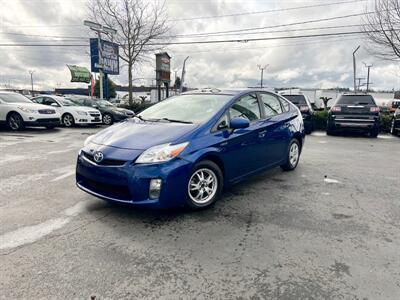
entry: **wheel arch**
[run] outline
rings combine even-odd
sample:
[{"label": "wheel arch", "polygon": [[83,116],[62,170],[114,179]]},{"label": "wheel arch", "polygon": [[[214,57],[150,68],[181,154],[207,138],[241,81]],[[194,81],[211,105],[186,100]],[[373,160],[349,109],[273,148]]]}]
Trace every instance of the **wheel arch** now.
[{"label": "wheel arch", "polygon": [[304,140],[304,138],[302,134],[298,132],[295,132],[292,137],[292,138],[297,140],[299,144],[300,148],[300,151],[302,151],[303,144]]},{"label": "wheel arch", "polygon": [[12,110],[8,112],[6,116],[6,120],[7,122],[11,114],[15,113],[21,116],[22,120],[24,118],[22,116],[18,111]]}]

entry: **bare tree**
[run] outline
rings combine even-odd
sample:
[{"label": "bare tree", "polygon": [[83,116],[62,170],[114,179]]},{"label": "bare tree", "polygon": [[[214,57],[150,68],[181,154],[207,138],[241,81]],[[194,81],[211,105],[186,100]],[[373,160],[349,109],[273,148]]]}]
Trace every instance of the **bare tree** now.
[{"label": "bare tree", "polygon": [[162,37],[170,30],[167,22],[165,2],[138,0],[89,0],[89,18],[98,23],[108,26],[117,30],[117,34],[113,36],[108,37],[120,45],[120,58],[125,61],[128,68],[129,96],[129,102],[131,106],[133,102],[132,90],[134,65],[149,60],[149,56],[162,47],[151,45]]},{"label": "bare tree", "polygon": [[375,0],[375,12],[366,14],[362,28],[366,35],[370,43],[366,47],[369,53],[386,60],[396,60],[400,59],[400,4],[399,0]]}]

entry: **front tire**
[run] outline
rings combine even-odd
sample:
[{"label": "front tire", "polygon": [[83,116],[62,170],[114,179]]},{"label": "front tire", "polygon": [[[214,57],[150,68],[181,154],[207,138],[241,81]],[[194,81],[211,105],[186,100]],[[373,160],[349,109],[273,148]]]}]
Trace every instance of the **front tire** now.
[{"label": "front tire", "polygon": [[7,120],[7,124],[9,128],[13,131],[17,131],[22,130],[26,127],[25,126],[23,119],[20,114],[16,113],[12,113],[8,116]]},{"label": "front tire", "polygon": [[112,125],[114,121],[112,115],[111,115],[107,113],[102,116],[102,120],[103,124],[108,125]]},{"label": "front tire", "polygon": [[68,114],[64,114],[62,118],[62,123],[63,123],[65,127],[70,127],[74,126],[75,122],[73,116],[71,114],[67,113]]},{"label": "front tire", "polygon": [[297,166],[300,158],[300,145],[298,140],[296,139],[292,139],[288,146],[286,162],[280,167],[285,171],[290,171],[294,170]]},{"label": "front tire", "polygon": [[222,191],[223,185],[223,176],[221,171],[219,167],[213,162],[208,160],[204,160],[196,164],[190,177],[187,187],[187,204],[190,208],[195,209],[202,209],[207,208],[213,205],[216,201]]}]

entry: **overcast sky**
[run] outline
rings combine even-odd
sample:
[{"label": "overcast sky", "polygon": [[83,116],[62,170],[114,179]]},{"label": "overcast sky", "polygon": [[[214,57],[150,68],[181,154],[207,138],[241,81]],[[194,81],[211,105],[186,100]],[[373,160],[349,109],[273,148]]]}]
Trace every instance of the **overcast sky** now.
[{"label": "overcast sky", "polygon": [[[400,84],[399,65],[395,63],[379,60],[369,55],[365,49],[366,41],[360,36],[293,39],[239,43],[170,46],[166,49],[172,57],[172,70],[177,70],[180,75],[183,58],[190,56],[187,65],[186,81],[190,87],[237,87],[256,86],[260,84],[260,72],[257,65],[269,65],[264,74],[264,84],[273,87],[286,87],[293,86],[323,88],[341,86],[348,87],[352,86],[352,52],[360,44],[361,48],[357,54],[358,62],[358,77],[366,77],[366,69],[361,62],[374,63],[370,73],[374,88],[385,89],[398,89]],[[0,88],[6,84],[21,88],[30,88],[30,79],[29,70],[34,70],[35,89],[53,89],[57,87],[84,87],[84,84],[70,83],[70,74],[65,64],[75,64],[90,67],[89,59],[88,32],[82,24],[87,15],[87,1],[81,0],[0,0],[0,44],[9,43],[67,43],[53,36],[80,37],[76,40],[71,39],[68,43],[75,44],[88,44],[84,47],[0,47]],[[237,16],[189,20],[171,21],[171,35],[234,30],[277,25],[361,13],[371,8],[372,0],[324,6]],[[233,1],[229,0],[167,0],[168,18],[172,20],[262,11],[330,3],[349,0],[324,1],[262,0]],[[362,24],[362,16],[286,27],[269,28],[261,31],[302,29],[302,31],[293,31],[274,33],[227,35],[215,37],[181,38],[178,41],[268,37],[285,36],[350,31],[358,31],[360,27],[349,27],[333,29],[303,30],[309,28]],[[138,66],[134,78],[154,78],[154,63]],[[121,75],[111,77],[116,83],[127,84],[127,69],[121,69]],[[136,80],[134,84],[149,84],[151,80]]]}]

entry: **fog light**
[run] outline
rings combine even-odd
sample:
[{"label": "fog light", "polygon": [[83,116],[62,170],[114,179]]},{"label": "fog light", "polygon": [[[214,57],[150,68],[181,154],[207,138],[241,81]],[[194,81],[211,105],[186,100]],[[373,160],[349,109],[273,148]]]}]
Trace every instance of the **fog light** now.
[{"label": "fog light", "polygon": [[155,199],[159,198],[160,194],[161,186],[161,179],[151,179],[149,187],[149,198],[151,199]]}]

